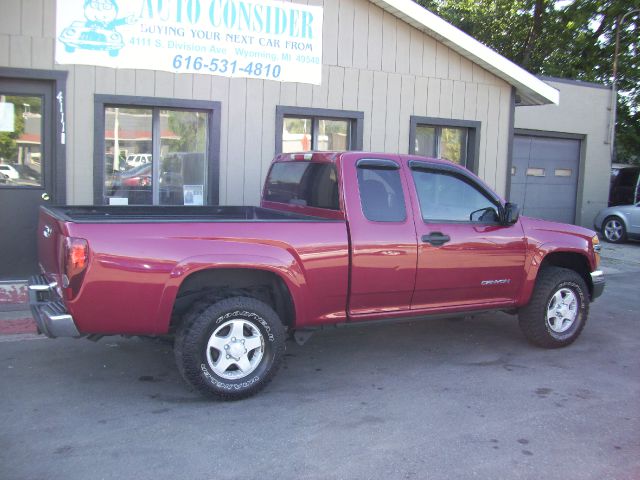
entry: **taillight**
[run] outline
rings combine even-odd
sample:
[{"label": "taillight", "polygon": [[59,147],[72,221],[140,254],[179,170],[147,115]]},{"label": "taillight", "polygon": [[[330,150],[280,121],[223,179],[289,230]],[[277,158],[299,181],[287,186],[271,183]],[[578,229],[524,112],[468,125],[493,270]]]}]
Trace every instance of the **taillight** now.
[{"label": "taillight", "polygon": [[64,255],[63,260],[64,270],[63,285],[65,288],[70,286],[74,288],[74,279],[75,279],[84,272],[88,265],[89,253],[88,243],[85,239],[72,237],[66,237],[64,243]]}]

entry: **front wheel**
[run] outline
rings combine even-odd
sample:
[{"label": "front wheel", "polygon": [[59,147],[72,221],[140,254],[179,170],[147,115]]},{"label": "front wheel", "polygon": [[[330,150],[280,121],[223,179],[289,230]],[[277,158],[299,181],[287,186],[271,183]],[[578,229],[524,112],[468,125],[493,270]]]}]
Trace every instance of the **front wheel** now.
[{"label": "front wheel", "polygon": [[613,216],[607,218],[603,224],[603,234],[605,238],[608,242],[615,243],[623,243],[626,239],[626,231],[625,226],[622,220],[618,217]]},{"label": "front wheel", "polygon": [[177,364],[184,379],[203,395],[223,400],[235,400],[250,396],[258,392],[272,379],[282,360],[285,349],[285,329],[276,313],[266,304],[251,297],[235,297],[225,299],[211,305],[198,304],[185,318],[177,333],[174,350]]},{"label": "front wheel", "polygon": [[551,266],[544,268],[539,272],[534,291],[528,305],[519,310],[519,321],[520,327],[525,336],[532,344],[547,348],[557,348],[569,345],[577,339],[585,325],[588,316],[589,302],[588,289],[582,277],[573,270]]}]

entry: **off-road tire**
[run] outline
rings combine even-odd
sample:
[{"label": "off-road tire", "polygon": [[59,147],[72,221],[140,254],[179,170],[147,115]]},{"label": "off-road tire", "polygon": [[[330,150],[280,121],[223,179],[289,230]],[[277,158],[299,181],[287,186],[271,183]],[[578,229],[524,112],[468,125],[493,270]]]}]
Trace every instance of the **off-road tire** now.
[{"label": "off-road tire", "polygon": [[[583,278],[573,270],[552,266],[546,266],[539,272],[531,299],[528,305],[519,310],[519,324],[522,331],[528,341],[535,345],[546,348],[558,348],[566,346],[574,342],[583,330],[587,320],[590,300],[587,286]],[[578,303],[575,320],[567,330],[561,333],[553,331],[547,318],[547,313],[553,297],[562,290],[573,292]]]},{"label": "off-road tire", "polygon": [[[251,297],[231,297],[213,303],[197,302],[186,315],[176,334],[174,352],[178,369],[187,383],[204,396],[220,400],[236,400],[252,396],[266,386],[276,373],[284,356],[286,331],[276,312],[267,304]],[[208,342],[218,327],[230,319],[238,319],[251,323],[262,335],[264,347],[261,360],[252,372],[240,379],[223,378],[215,373],[207,359]]]}]

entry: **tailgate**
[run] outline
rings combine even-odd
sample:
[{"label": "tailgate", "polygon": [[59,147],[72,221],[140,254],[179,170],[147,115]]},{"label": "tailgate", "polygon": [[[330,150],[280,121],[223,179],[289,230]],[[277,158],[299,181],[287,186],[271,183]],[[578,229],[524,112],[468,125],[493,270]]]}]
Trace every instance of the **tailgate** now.
[{"label": "tailgate", "polygon": [[64,229],[64,223],[56,217],[54,213],[48,209],[41,207],[39,213],[39,223],[37,232],[38,256],[40,271],[60,284],[61,276],[61,268],[62,242],[65,234]]}]

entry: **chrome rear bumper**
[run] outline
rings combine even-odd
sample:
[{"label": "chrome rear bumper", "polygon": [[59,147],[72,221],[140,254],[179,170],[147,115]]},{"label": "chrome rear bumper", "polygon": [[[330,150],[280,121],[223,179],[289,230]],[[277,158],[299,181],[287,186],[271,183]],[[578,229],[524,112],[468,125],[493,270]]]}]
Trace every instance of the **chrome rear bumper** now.
[{"label": "chrome rear bumper", "polygon": [[51,338],[62,337],[80,337],[81,335],[77,329],[73,318],[67,311],[61,299],[56,290],[57,283],[49,281],[44,275],[35,275],[30,278],[28,284],[29,302],[31,311],[37,325],[39,332]]}]

